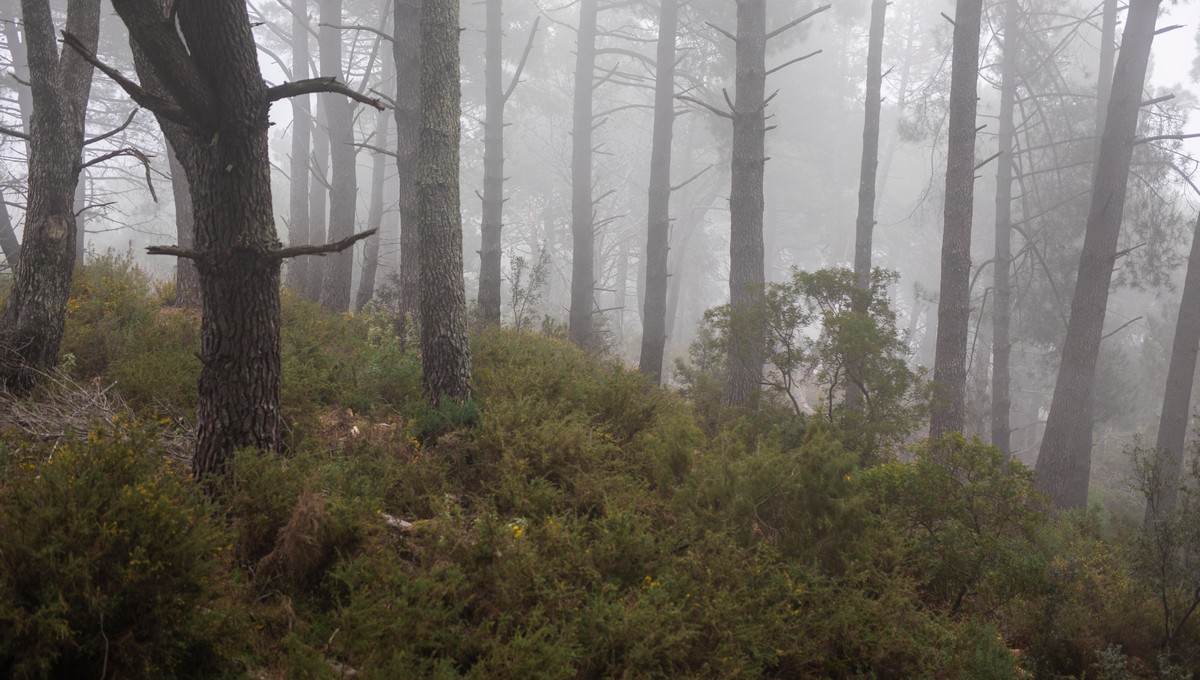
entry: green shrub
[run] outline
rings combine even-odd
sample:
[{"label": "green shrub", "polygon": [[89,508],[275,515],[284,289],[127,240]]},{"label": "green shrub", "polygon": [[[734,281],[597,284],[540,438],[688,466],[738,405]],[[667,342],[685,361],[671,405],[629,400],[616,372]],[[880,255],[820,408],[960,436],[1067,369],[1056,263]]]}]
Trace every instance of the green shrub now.
[{"label": "green shrub", "polygon": [[109,431],[97,430],[86,439],[54,446],[26,444],[8,445],[0,462],[0,675],[19,678],[90,677],[163,678],[168,677],[220,677],[238,670],[229,660],[242,654],[241,632],[227,602],[228,579],[222,568],[230,538],[186,476],[164,457],[153,441],[153,432],[135,424]]}]

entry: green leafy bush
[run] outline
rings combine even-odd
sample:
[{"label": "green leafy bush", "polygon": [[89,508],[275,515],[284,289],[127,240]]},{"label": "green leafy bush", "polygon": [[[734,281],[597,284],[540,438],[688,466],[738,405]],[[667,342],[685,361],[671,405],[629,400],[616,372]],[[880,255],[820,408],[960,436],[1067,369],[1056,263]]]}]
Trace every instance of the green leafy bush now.
[{"label": "green leafy bush", "polygon": [[0,675],[19,678],[86,677],[160,678],[234,676],[242,649],[238,625],[227,602],[229,584],[222,569],[230,537],[186,476],[153,443],[153,432],[135,424],[112,430],[96,430],[87,439],[56,446],[8,444],[0,457],[0,640]]}]

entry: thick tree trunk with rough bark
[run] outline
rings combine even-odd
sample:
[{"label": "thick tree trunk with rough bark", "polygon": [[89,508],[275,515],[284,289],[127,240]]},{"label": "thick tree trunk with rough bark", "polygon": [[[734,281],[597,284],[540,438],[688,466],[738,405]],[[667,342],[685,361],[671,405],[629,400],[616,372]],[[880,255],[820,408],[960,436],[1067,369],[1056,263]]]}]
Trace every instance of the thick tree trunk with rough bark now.
[{"label": "thick tree trunk with rough bark", "polygon": [[598,4],[597,0],[580,0],[580,13],[577,37],[572,137],[572,272],[569,317],[569,337],[576,344],[585,349],[593,349],[594,265],[594,207],[592,187],[594,73]]},{"label": "thick tree trunk with rough bark", "polygon": [[[65,322],[65,311],[74,267],[76,233],[75,194],[84,136],[84,124],[92,77],[92,66],[70,49],[61,54],[48,0],[21,0],[29,67],[32,110],[28,129],[28,200],[22,244],[13,284],[5,305],[0,336],[0,386],[21,393],[33,387],[43,372],[55,367]],[[93,51],[98,41],[100,0],[73,0],[68,3],[66,29]]]},{"label": "thick tree trunk with rough bark", "polygon": [[1104,0],[1101,27],[1100,48],[1100,57],[1097,78],[1097,91],[1096,136],[1097,154],[1105,125],[1108,107],[1110,101],[1114,75],[1114,64],[1117,50],[1116,41],[1116,29],[1119,5],[1119,0]]},{"label": "thick tree trunk with rough bark", "polygon": [[1200,350],[1200,219],[1198,219],[1193,237],[1175,331],[1159,423],[1156,448],[1161,457],[1157,472],[1159,476],[1152,487],[1156,493],[1146,508],[1146,523],[1169,516],[1175,509],[1181,484],[1181,472],[1186,449],[1185,443],[1191,412],[1191,401],[1198,354]]},{"label": "thick tree trunk with rough bark", "polygon": [[1118,58],[1098,158],[1089,213],[1058,376],[1036,467],[1037,485],[1055,509],[1085,508],[1091,465],[1093,394],[1095,372],[1122,219],[1139,111],[1160,0],[1131,0]]},{"label": "thick tree trunk with rough bark", "polygon": [[422,285],[420,298],[423,383],[429,399],[436,404],[445,399],[465,401],[471,397],[469,348],[466,332],[466,310],[463,274],[462,236],[459,189],[459,156],[461,101],[459,42],[459,0],[424,0],[421,18],[421,102],[417,165],[417,178]]},{"label": "thick tree trunk with rough bark", "polygon": [[416,170],[421,104],[420,66],[422,37],[420,30],[423,0],[397,0],[394,9],[394,22],[393,45],[397,84],[395,116],[397,141],[396,152],[400,222],[400,316],[403,321],[410,317],[419,324],[420,320],[420,292],[421,288]]},{"label": "thick tree trunk with rough bark", "polygon": [[[289,245],[305,245],[313,243],[310,239],[309,197],[312,115],[309,95],[292,97],[292,126],[291,155],[289,167],[289,208],[288,237]],[[308,25],[302,3],[293,7],[292,30],[292,77],[297,80],[309,77],[309,65],[310,55]],[[300,257],[293,260],[288,264],[286,285],[289,290],[303,294],[312,258]]]},{"label": "thick tree trunk with rough bark", "polygon": [[670,210],[672,150],[674,124],[676,40],[678,17],[678,0],[661,0],[656,61],[654,117],[648,197],[647,223],[646,270],[642,339],[639,370],[657,383],[662,377],[666,335],[669,242],[671,229]]},{"label": "thick tree trunk with rough bark", "polygon": [[[353,126],[354,107],[350,100],[340,95],[325,94],[331,160],[330,167],[329,224],[328,241],[335,242],[351,236],[354,232],[356,213],[357,181],[356,155]],[[353,268],[353,248],[326,256],[320,301],[323,309],[333,312],[344,312],[350,309]],[[320,0],[319,59],[322,76],[342,79],[342,43],[341,38],[342,0]]]},{"label": "thick tree trunk with rough bark", "polygon": [[[195,243],[195,224],[192,200],[185,171],[179,161],[169,141],[165,145],[170,167],[176,223],[177,242],[180,247],[192,249]],[[174,306],[198,310],[201,306],[201,297],[199,281],[199,274],[193,261],[186,258],[177,258],[176,287]]]},{"label": "thick tree trunk with rough bark", "polygon": [[735,76],[736,98],[733,113],[733,140],[731,170],[730,208],[731,233],[730,246],[730,330],[726,372],[721,401],[727,406],[744,407],[752,405],[762,379],[763,330],[759,316],[764,284],[764,256],[763,233],[765,146],[765,85],[766,19],[765,0],[742,0],[737,7],[736,71]]},{"label": "thick tree trunk with rough bark", "polygon": [[968,331],[970,318],[970,293],[969,289],[971,237],[972,229],[979,47],[982,0],[957,0],[953,44],[944,217],[938,312],[938,327],[933,377],[935,390],[931,411],[930,437],[936,437],[951,431],[961,432],[964,426]]},{"label": "thick tree trunk with rough bark", "polygon": [[[168,20],[158,0],[114,0],[113,5],[128,29],[141,86],[105,66],[106,72],[139,103],[155,113],[186,174],[195,214],[195,248],[155,247],[150,252],[196,260],[202,297],[199,400],[196,451],[192,466],[197,478],[212,478],[226,473],[228,456],[239,447],[272,449],[279,443],[280,385],[280,262],[298,253],[281,248],[275,233],[267,136],[270,102],[298,94],[336,89],[335,84],[319,81],[266,88],[258,65],[257,52],[245,4],[240,0],[212,0],[175,6],[174,21]],[[68,37],[72,48],[96,58]],[[330,252],[350,245],[349,241],[325,249]]]},{"label": "thick tree trunk with rough bark", "polygon": [[[380,236],[378,232],[365,241],[363,270],[355,303],[355,310],[361,310],[370,302],[374,295],[380,258]],[[382,225],[384,205],[385,174],[387,157],[381,153],[375,152],[372,160],[371,193],[367,221],[367,230],[379,230]],[[382,148],[386,148],[390,132],[390,122],[394,114],[387,111],[381,111],[376,113],[374,144]],[[390,59],[383,59],[381,81],[386,82],[391,81],[394,70],[394,61]]]},{"label": "thick tree trunk with rough bark", "polygon": [[1017,90],[1020,18],[1020,4],[1018,0],[1006,0],[1001,75],[1001,103],[999,117],[997,173],[997,186],[995,200],[995,241],[993,271],[993,287],[994,295],[992,319],[991,444],[1008,456],[1011,452],[1011,425],[1010,367],[1011,347],[1010,325],[1012,301],[1011,269],[1012,197],[1014,157],[1014,110]]}]

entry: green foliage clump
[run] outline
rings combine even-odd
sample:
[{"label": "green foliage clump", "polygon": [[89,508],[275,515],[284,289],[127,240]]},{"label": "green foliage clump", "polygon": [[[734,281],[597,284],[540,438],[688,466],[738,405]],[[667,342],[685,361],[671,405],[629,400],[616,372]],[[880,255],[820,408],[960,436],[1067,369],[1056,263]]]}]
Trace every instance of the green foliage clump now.
[{"label": "green foliage clump", "polygon": [[[759,325],[766,342],[764,385],[775,398],[790,405],[797,417],[810,413],[804,394],[815,394],[818,404],[813,414],[837,426],[845,444],[866,461],[878,460],[884,451],[899,446],[916,427],[923,412],[923,380],[906,365],[909,350],[890,307],[887,291],[898,275],[878,269],[873,272],[869,292],[857,288],[853,270],[826,269],[811,273],[793,269],[791,280],[767,285],[760,308],[735,323]],[[735,328],[728,304],[706,312],[699,340],[692,346],[692,367],[681,367],[680,374],[690,395],[700,398],[704,413],[714,407],[713,400],[720,384],[713,369],[723,370],[725,353]],[[857,399],[857,406],[846,403],[850,398]]]},{"label": "green foliage clump", "polygon": [[0,676],[20,678],[91,677],[161,678],[182,677],[209,678],[235,674],[242,633],[229,605],[223,564],[230,537],[191,482],[153,443],[153,431],[133,424],[93,432],[87,439],[54,446],[9,443],[0,452],[0,613]]}]

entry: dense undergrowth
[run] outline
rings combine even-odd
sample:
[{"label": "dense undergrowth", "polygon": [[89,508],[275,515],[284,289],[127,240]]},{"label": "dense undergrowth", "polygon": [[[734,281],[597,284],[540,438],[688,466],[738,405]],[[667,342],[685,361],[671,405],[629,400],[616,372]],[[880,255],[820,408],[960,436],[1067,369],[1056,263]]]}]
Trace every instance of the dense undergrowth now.
[{"label": "dense undergrowth", "polygon": [[[158,436],[195,409],[197,318],[160,304],[168,296],[122,258],[107,258],[77,275],[63,356],[75,379],[114,381],[131,413],[83,438],[45,441],[7,433],[0,447],[0,677],[725,678],[1182,678],[1197,665],[1197,620],[1190,620],[1164,645],[1164,588],[1157,587],[1140,523],[1091,515],[1046,519],[1027,470],[980,443],[955,437],[866,463],[837,422],[766,404],[758,416],[699,417],[691,400],[650,385],[636,373],[584,355],[560,338],[491,330],[473,338],[475,403],[458,409],[432,410],[420,398],[419,363],[382,311],[332,318],[289,296],[284,299],[284,405],[290,432],[283,453],[240,452],[217,504],[207,502],[162,451]],[[1175,621],[1188,594],[1177,587],[1169,596]],[[693,375],[690,398],[705,404],[704,381]]]}]

